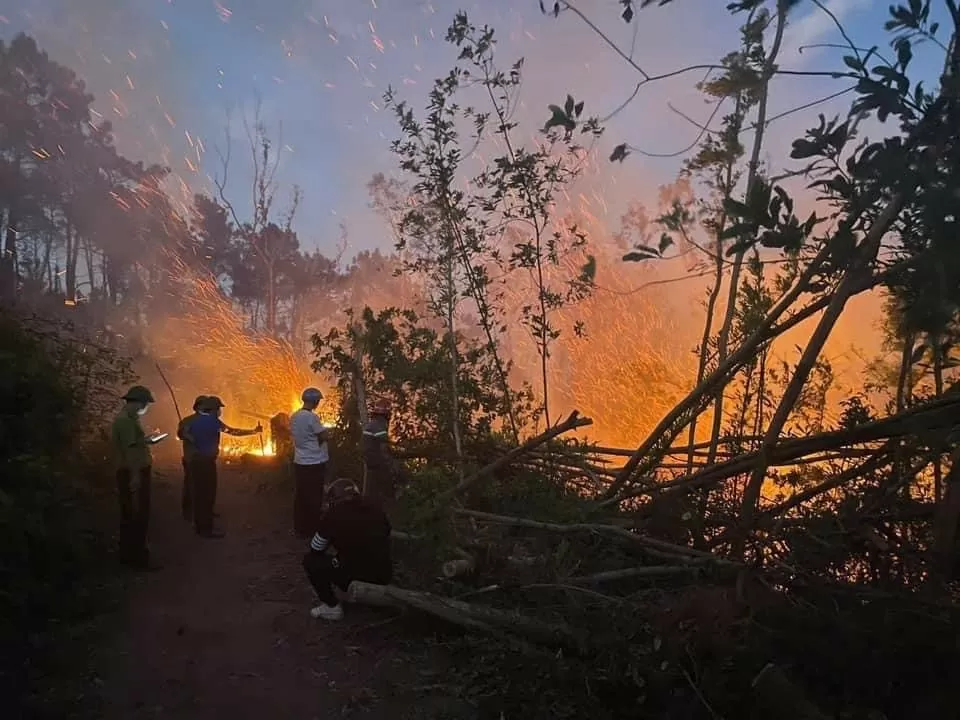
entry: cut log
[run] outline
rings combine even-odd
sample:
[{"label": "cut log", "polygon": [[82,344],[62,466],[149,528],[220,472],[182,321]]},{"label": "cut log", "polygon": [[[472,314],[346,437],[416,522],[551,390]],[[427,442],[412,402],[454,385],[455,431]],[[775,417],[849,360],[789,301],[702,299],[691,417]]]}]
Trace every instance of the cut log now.
[{"label": "cut log", "polygon": [[471,554],[457,547],[454,552],[460,557],[443,563],[441,570],[444,577],[450,579],[470,574],[476,569],[476,560]]},{"label": "cut log", "polygon": [[549,624],[514,613],[510,613],[479,605],[475,605],[425,592],[402,589],[391,585],[377,585],[355,581],[349,587],[349,602],[376,606],[410,608],[441,619],[451,624],[472,631],[486,633],[508,632],[538,644],[568,650],[581,655],[588,647],[588,633],[576,631],[566,626]]},{"label": "cut log", "polygon": [[752,682],[761,716],[765,720],[831,720],[831,718],[809,701],[801,690],[776,665],[769,663],[761,671]]},{"label": "cut log", "polygon": [[558,436],[575,429],[591,425],[593,421],[589,418],[582,418],[577,411],[573,411],[564,421],[550,428],[542,434],[530,439],[464,479],[456,486],[438,496],[435,500],[434,515],[441,511],[446,505],[459,496],[478,481],[507,466],[518,458],[527,454],[532,450]]},{"label": "cut log", "polygon": [[395,530],[391,530],[391,539],[407,541],[419,540],[422,536],[411,534],[406,532]]},{"label": "cut log", "polygon": [[471,574],[475,568],[475,563],[472,559],[462,558],[448,561],[443,564],[441,570],[444,577],[450,579]]}]

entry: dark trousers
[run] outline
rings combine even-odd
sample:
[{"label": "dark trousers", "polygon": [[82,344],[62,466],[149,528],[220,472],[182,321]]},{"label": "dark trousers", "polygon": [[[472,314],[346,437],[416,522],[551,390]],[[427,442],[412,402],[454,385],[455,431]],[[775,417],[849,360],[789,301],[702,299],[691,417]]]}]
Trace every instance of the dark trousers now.
[{"label": "dark trousers", "polygon": [[392,467],[385,465],[367,465],[366,486],[363,493],[376,500],[385,509],[391,507],[396,496],[396,475]]},{"label": "dark trousers", "polygon": [[295,489],[294,506],[294,527],[296,535],[303,538],[311,537],[316,530],[316,526],[324,510],[323,505],[326,470],[326,463],[307,465],[294,464]]},{"label": "dark trousers", "polygon": [[192,467],[191,478],[193,489],[193,508],[195,529],[200,534],[208,534],[213,531],[214,517],[214,507],[216,498],[218,478],[217,473],[217,461],[215,457],[207,457],[197,456],[191,460]]},{"label": "dark trousers", "polygon": [[186,458],[182,458],[183,476],[182,500],[181,502],[183,519],[193,522],[194,494],[192,475],[192,462]]},{"label": "dark trousers", "polygon": [[303,558],[303,565],[308,578],[320,602],[333,607],[339,603],[333,589],[335,585],[345,593],[353,579],[346,568],[342,566],[336,556],[331,556],[324,552],[309,551]]},{"label": "dark trousers", "polygon": [[[126,469],[118,469],[116,476],[121,517],[120,540],[120,560],[126,564],[143,565],[149,562],[149,551],[147,545],[147,536],[149,523],[151,490],[151,468],[147,467],[137,471]],[[134,479],[138,480],[136,489],[132,488]]]}]

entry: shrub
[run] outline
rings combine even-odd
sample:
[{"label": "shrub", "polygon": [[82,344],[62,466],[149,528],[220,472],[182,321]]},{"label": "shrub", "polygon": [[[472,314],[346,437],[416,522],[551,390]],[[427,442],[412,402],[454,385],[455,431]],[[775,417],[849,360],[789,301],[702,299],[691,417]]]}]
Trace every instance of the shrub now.
[{"label": "shrub", "polygon": [[35,681],[50,670],[59,644],[56,635],[89,613],[96,582],[88,582],[102,567],[112,522],[103,522],[104,504],[112,492],[110,479],[104,472],[106,419],[117,405],[118,387],[130,379],[128,365],[113,351],[71,325],[7,313],[0,318],[0,562],[0,682],[4,697],[14,698],[14,705],[31,702],[31,716],[42,715],[39,705],[50,701],[48,680],[44,697],[36,697]]}]

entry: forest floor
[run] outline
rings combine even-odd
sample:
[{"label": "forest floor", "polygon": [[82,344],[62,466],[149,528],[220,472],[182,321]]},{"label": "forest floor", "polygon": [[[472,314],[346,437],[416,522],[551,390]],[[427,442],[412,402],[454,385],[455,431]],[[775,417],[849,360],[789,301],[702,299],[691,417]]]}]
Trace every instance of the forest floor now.
[{"label": "forest floor", "polygon": [[292,535],[292,500],[288,487],[232,464],[221,468],[217,505],[226,538],[207,541],[196,536],[179,514],[180,474],[172,471],[156,471],[150,543],[161,570],[128,577],[122,614],[112,620],[98,660],[103,718],[172,718],[187,720],[205,718],[311,720],[344,717],[378,719],[472,717],[472,708],[463,704],[445,681],[451,658],[435,639],[390,612],[350,606],[340,624],[314,620],[308,614],[314,598],[300,565],[305,543]]}]

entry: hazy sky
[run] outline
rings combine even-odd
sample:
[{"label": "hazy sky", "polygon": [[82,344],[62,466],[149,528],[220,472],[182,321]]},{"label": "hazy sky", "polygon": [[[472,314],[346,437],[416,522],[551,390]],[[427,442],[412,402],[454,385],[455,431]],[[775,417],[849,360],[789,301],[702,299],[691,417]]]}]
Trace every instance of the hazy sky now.
[{"label": "hazy sky", "polygon": [[[240,206],[249,198],[245,142],[237,113],[261,98],[264,116],[276,133],[282,124],[281,200],[295,183],[303,188],[304,200],[297,224],[303,244],[329,251],[337,242],[339,221],[347,223],[352,250],[389,245],[388,232],[368,211],[365,184],[375,171],[394,171],[388,143],[395,135],[394,118],[382,110],[382,94],[389,84],[418,108],[433,78],[448,71],[453,53],[442,38],[456,10],[465,9],[476,24],[493,24],[501,41],[498,54],[505,66],[520,56],[526,57],[523,123],[531,134],[547,117],[546,103],[562,101],[568,91],[586,102],[587,112],[606,115],[628,98],[638,74],[572,13],[543,17],[535,0],[485,0],[472,5],[452,0],[157,0],[0,0],[0,38],[27,31],[57,60],[77,70],[97,97],[96,109],[114,121],[121,150],[131,157],[167,163],[190,189],[205,189],[218,166],[215,145],[223,145],[227,112],[233,110],[234,154],[240,157],[231,172],[230,192]],[[721,0],[676,0],[670,7],[643,9],[632,26],[621,23],[614,0],[580,0],[578,6],[652,75],[695,63],[710,63],[737,46],[736,20],[729,17]],[[668,155],[686,147],[699,131],[668,108],[668,103],[703,122],[710,112],[693,88],[703,73],[689,73],[671,81],[644,86],[635,101],[611,120],[600,148],[605,156],[615,144],[625,140],[650,152]],[[613,226],[627,200],[650,198],[657,185],[672,180],[683,157],[655,158],[635,155],[622,165],[601,165],[602,174],[583,179],[580,190],[604,201]],[[799,45],[841,41],[832,21],[812,3],[803,3],[794,16],[781,64],[785,69],[837,69],[842,52],[826,49],[797,52]],[[860,45],[888,44],[881,31],[887,4],[872,0],[826,1]],[[843,88],[842,79],[781,78],[776,81],[773,114]],[[772,128],[769,162],[783,163],[783,146],[823,107],[786,117]],[[844,102],[825,107],[836,113]]]}]

